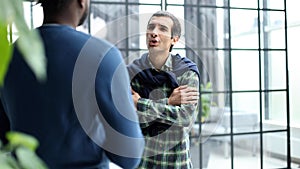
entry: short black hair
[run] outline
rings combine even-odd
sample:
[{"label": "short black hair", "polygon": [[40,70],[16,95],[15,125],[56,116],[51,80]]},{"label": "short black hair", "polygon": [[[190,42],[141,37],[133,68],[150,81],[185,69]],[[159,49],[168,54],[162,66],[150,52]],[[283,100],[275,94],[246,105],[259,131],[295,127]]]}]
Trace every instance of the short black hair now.
[{"label": "short black hair", "polygon": [[40,3],[43,8],[47,8],[49,10],[53,12],[57,12],[63,10],[64,7],[65,9],[65,5],[69,4],[69,2],[73,1],[71,0],[38,0],[37,3]]}]

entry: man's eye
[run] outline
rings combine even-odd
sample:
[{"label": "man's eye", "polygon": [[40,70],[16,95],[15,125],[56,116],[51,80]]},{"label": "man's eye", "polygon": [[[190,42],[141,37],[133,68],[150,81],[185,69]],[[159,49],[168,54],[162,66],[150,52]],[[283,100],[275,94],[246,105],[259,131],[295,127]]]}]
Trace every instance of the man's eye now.
[{"label": "man's eye", "polygon": [[155,26],[153,25],[148,25],[147,28],[149,30],[153,30]]},{"label": "man's eye", "polygon": [[163,27],[161,28],[160,29],[160,30],[165,32],[169,29]]}]

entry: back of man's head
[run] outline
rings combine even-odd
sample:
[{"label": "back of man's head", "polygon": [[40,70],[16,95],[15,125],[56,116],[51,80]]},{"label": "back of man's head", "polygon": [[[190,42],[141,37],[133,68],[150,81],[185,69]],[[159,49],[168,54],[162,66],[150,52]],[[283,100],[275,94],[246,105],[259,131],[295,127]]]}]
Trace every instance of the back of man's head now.
[{"label": "back of man's head", "polygon": [[40,3],[44,9],[45,10],[46,10],[53,13],[57,13],[63,10],[66,6],[67,5],[74,0],[38,0],[38,3]]}]

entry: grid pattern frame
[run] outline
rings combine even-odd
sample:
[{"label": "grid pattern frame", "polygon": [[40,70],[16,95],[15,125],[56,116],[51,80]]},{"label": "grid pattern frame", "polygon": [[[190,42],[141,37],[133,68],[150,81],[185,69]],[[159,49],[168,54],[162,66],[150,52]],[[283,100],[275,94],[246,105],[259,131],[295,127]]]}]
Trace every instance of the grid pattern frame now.
[{"label": "grid pattern frame", "polygon": [[[235,138],[248,135],[256,135],[259,139],[259,154],[260,159],[259,168],[263,169],[268,167],[264,166],[265,136],[272,134],[284,134],[286,139],[286,165],[273,168],[291,168],[290,125],[289,91],[288,72],[287,30],[286,0],[277,0],[279,5],[272,5],[271,0],[262,0],[252,1],[248,5],[240,4],[236,1],[224,0],[154,0],[150,2],[135,0],[90,0],[91,8],[89,18],[86,23],[86,28],[90,34],[93,28],[92,14],[97,7],[103,9],[108,6],[116,9],[120,9],[121,13],[116,13],[116,16],[111,16],[106,13],[112,12],[108,10],[102,13],[98,11],[98,15],[105,18],[107,22],[125,16],[141,12],[139,6],[152,7],[163,10],[171,10],[182,9],[184,12],[184,19],[189,19],[190,22],[202,31],[206,33],[210,32],[212,36],[208,36],[212,45],[202,45],[203,42],[197,38],[188,43],[196,44],[196,49],[200,55],[203,50],[208,53],[212,51],[223,54],[224,75],[222,89],[217,87],[211,91],[202,91],[200,95],[218,95],[223,98],[224,106],[229,107],[229,131],[226,133],[209,135],[212,138],[229,138],[230,148],[230,168],[235,169]],[[236,120],[234,114],[238,100],[248,94],[253,94],[257,96],[258,124],[258,128],[254,131],[235,132],[234,128]],[[235,86],[237,66],[234,63],[242,61],[236,54],[255,53],[256,61],[255,73],[258,79],[256,85],[244,88],[240,88]],[[129,21],[124,23],[124,30],[116,29],[110,31],[117,32],[122,32],[122,37],[126,37],[116,44],[121,51],[125,59],[133,53],[146,51],[145,47],[141,47],[141,39],[135,38],[128,36],[133,28],[132,23]],[[281,107],[283,113],[279,116],[284,118],[284,127],[272,129],[266,127],[263,121],[274,118],[273,111],[276,98],[272,95],[277,95],[282,98],[281,103],[286,106]],[[254,26],[252,30],[239,33],[235,33],[235,22],[240,22],[235,18],[238,12],[245,12],[245,16],[250,15],[255,15]],[[280,67],[282,84],[272,86],[273,82],[272,67],[276,62],[277,57],[281,57],[282,66]],[[203,155],[206,150],[203,146],[205,144],[199,144],[198,158],[199,164],[199,168],[205,168]],[[240,43],[235,39],[255,33],[255,43]],[[214,25],[218,10],[223,16],[222,25],[221,35],[215,30],[221,25]],[[214,62],[209,62],[210,58],[203,57],[198,63],[197,57],[193,59],[199,64],[209,64],[208,69],[214,70]],[[276,40],[272,34],[279,30],[284,30],[280,32],[281,44],[272,44]],[[189,51],[191,49],[188,45],[174,49],[180,51],[184,51],[194,57]],[[203,24],[202,17],[208,13],[214,17],[206,17],[209,19]],[[204,69],[202,83],[208,82],[210,78],[205,75]],[[202,130],[201,116],[199,116],[199,134]],[[185,40],[188,41],[191,35],[186,34]],[[283,18],[272,22],[273,17]],[[203,114],[202,109],[199,109],[199,115]],[[194,15],[186,11],[195,11]],[[217,79],[221,78],[217,75],[213,75]],[[31,27],[33,27],[33,20],[31,20]],[[218,103],[220,99],[213,100]],[[220,35],[222,40],[217,40]],[[33,11],[31,11],[31,19],[32,15]],[[196,136],[198,140],[200,136]],[[110,36],[116,35],[115,33]]]}]

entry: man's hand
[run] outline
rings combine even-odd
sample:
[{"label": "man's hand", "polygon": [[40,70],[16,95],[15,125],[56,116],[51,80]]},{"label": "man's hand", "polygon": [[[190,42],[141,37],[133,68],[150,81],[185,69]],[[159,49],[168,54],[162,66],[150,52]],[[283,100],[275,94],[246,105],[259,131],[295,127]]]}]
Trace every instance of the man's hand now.
[{"label": "man's hand", "polygon": [[139,94],[132,89],[131,88],[132,96],[134,103],[134,104],[137,109],[137,101],[138,103],[139,98],[141,98]]},{"label": "man's hand", "polygon": [[197,89],[193,87],[189,87],[186,85],[183,86],[179,86],[178,88],[174,89],[171,95],[168,99],[168,104],[171,105],[191,104],[193,104],[198,103],[199,97],[199,93]]}]

